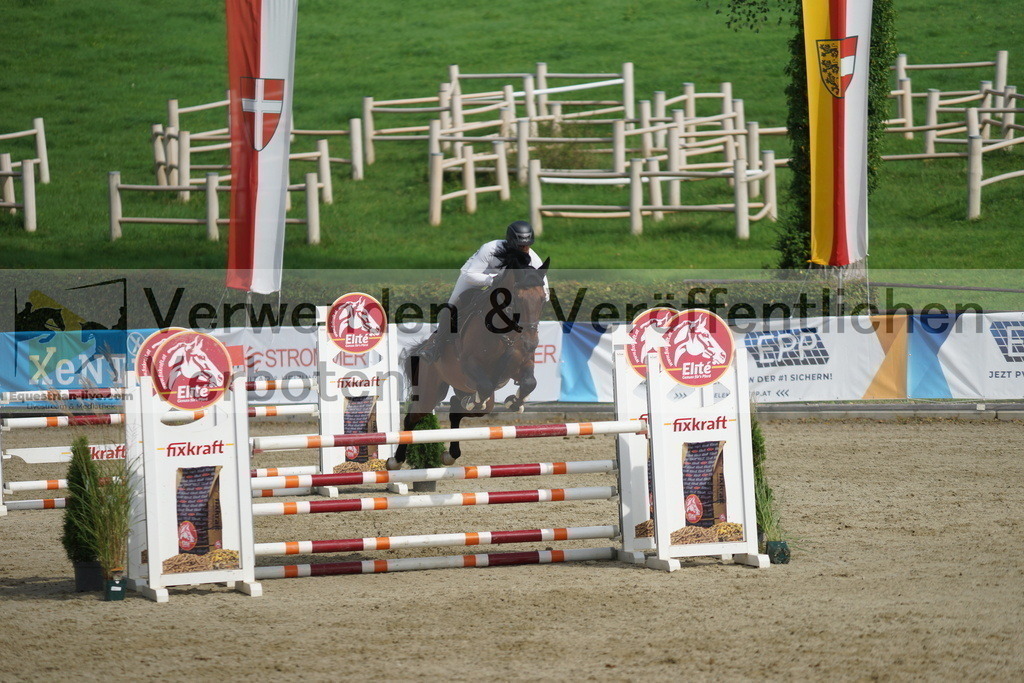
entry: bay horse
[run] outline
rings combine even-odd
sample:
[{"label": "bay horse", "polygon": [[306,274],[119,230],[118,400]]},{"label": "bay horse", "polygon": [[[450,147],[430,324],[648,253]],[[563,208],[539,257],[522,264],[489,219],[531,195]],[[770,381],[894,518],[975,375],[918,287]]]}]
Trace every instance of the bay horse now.
[{"label": "bay horse", "polygon": [[[550,259],[545,260],[540,268],[531,267],[529,255],[515,247],[499,250],[500,271],[488,291],[470,290],[462,294],[451,313],[454,330],[435,361],[429,362],[417,355],[426,341],[405,353],[405,365],[411,393],[409,408],[403,423],[403,430],[411,430],[443,400],[450,388],[454,391],[449,414],[451,429],[457,429],[463,419],[486,415],[494,409],[494,392],[513,380],[518,386],[516,393],[505,400],[505,407],[512,411],[522,411],[524,402],[537,385],[534,373],[534,355],[538,342],[538,327],[545,298],[544,280]],[[460,443],[452,441],[442,457],[444,464],[451,465],[461,456]],[[407,445],[401,444],[387,464],[389,469],[398,469],[405,460]]]}]

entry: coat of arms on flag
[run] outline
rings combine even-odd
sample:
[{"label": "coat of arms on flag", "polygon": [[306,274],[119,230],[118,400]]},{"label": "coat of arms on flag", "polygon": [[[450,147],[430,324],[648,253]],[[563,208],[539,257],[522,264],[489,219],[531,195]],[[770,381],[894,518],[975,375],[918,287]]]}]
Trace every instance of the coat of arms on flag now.
[{"label": "coat of arms on flag", "polygon": [[270,142],[274,136],[283,112],[285,85],[284,79],[242,77],[241,82],[241,102],[245,137],[255,150],[262,151]]},{"label": "coat of arms on flag", "polygon": [[840,39],[829,39],[816,41],[819,61],[819,69],[822,81],[830,94],[836,98],[843,98],[854,76],[857,42],[857,36],[852,36]]}]

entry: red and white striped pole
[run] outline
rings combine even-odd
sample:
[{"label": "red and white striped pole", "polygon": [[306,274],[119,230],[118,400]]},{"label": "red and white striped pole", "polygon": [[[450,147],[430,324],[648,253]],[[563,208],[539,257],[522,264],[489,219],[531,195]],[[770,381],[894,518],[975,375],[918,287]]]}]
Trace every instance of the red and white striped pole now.
[{"label": "red and white striped pole", "polygon": [[438,557],[404,558],[399,559],[260,567],[256,568],[256,580],[280,578],[378,573],[432,569],[543,564],[573,561],[587,561],[610,560],[617,558],[616,548],[585,548],[579,549],[462,555]]},{"label": "red and white striped pole", "polygon": [[618,529],[615,525],[505,531],[494,531],[364,538],[358,539],[324,540],[260,543],[255,544],[255,555],[262,556],[370,551],[420,547],[464,546],[536,542],[546,542],[591,539],[609,539],[618,537]]},{"label": "red and white striped pole", "polygon": [[[253,481],[254,497],[291,496],[307,495],[308,488],[302,485],[290,486],[277,486],[276,482],[283,480],[291,481],[295,475],[304,475],[315,474],[319,471],[317,466],[297,466],[293,467],[258,469],[251,470]],[[55,490],[67,488],[67,479],[55,479],[53,480],[34,480],[12,481],[4,484],[4,493],[45,490]]]}]

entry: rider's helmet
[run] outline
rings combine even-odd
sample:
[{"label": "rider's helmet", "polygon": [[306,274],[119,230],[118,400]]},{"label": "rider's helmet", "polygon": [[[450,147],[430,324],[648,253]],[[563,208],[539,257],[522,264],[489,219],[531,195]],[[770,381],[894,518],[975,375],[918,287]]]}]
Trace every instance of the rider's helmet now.
[{"label": "rider's helmet", "polygon": [[528,247],[534,243],[534,231],[530,223],[523,221],[515,221],[508,226],[506,234],[506,241],[517,247]]}]

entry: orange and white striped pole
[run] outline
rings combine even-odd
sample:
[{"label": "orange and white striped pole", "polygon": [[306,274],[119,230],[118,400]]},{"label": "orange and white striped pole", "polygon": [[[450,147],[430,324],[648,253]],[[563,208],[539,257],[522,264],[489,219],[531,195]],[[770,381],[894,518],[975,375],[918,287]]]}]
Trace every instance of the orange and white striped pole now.
[{"label": "orange and white striped pole", "polygon": [[344,499],[265,503],[253,503],[253,516],[272,516],[340,512],[439,507],[472,506],[523,503],[536,503],[590,500],[605,500],[617,496],[617,489],[613,486],[600,487],[583,487],[559,489],[541,489],[531,490],[419,495],[406,497],[371,497]]},{"label": "orange and white striped pole", "polygon": [[535,425],[424,430],[331,435],[300,435],[256,437],[251,440],[254,453],[269,451],[307,449],[344,446],[457,442],[469,441],[555,437],[610,434],[647,433],[647,422],[636,420],[616,421]]}]

